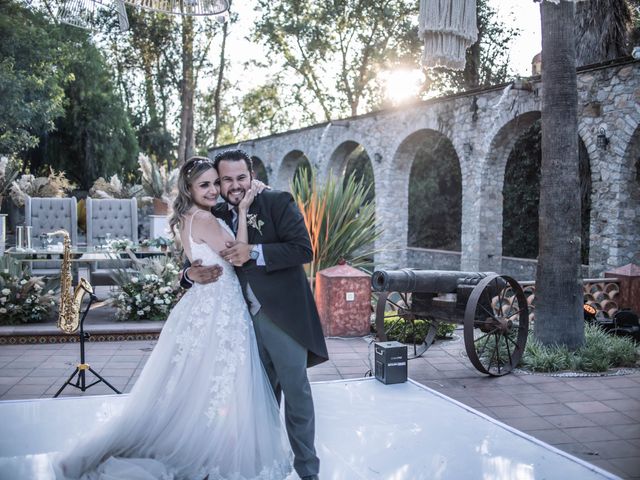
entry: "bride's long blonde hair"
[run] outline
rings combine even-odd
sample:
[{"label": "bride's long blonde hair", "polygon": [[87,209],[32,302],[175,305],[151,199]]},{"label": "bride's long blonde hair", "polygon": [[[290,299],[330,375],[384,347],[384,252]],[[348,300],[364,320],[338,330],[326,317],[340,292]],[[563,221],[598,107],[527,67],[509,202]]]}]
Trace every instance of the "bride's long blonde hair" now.
[{"label": "bride's long blonde hair", "polygon": [[190,158],[182,165],[177,182],[177,196],[173,203],[173,212],[169,220],[169,224],[171,233],[176,240],[179,236],[177,231],[181,227],[184,216],[193,206],[193,201],[190,191],[190,187],[195,180],[208,170],[215,168],[213,160],[206,157],[195,156]]}]

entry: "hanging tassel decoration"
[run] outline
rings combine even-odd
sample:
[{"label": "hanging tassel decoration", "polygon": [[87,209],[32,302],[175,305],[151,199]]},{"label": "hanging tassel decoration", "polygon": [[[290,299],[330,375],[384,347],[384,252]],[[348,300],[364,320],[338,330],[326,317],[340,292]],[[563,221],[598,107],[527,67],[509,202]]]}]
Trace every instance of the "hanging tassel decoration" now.
[{"label": "hanging tassel decoration", "polygon": [[465,57],[467,48],[477,41],[476,0],[420,0],[419,35],[425,44],[422,59],[423,65],[428,68],[444,67],[456,70],[463,70],[465,66]]}]

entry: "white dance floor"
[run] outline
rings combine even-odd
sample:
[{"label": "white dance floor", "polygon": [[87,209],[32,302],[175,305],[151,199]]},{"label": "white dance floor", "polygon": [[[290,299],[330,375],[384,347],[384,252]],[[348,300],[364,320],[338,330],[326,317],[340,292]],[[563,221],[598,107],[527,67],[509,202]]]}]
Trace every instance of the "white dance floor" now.
[{"label": "white dance floor", "polygon": [[[321,463],[321,480],[455,480],[613,479],[617,477],[503,424],[415,382],[386,386],[372,378],[345,381],[320,382],[312,384],[317,416],[317,448]],[[44,480],[53,478],[47,453],[62,450],[71,437],[111,415],[121,407],[124,396],[104,396],[0,402],[0,479],[15,480]],[[298,479],[294,473],[288,480]]]}]

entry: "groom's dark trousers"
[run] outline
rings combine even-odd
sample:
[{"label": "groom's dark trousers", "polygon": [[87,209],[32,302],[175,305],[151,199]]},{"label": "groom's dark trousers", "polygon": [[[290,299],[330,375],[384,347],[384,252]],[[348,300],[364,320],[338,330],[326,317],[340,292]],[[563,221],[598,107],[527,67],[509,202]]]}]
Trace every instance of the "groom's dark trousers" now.
[{"label": "groom's dark trousers", "polygon": [[[235,270],[248,301],[257,300],[259,310],[252,303],[251,310],[260,356],[278,401],[284,393],[285,405],[285,421],[294,457],[294,468],[301,477],[318,474],[319,462],[314,450],[314,412],[311,391],[306,373],[306,368],[328,360],[328,354],[316,306],[302,265],[311,261],[313,253],[303,217],[291,195],[287,192],[263,191],[253,202],[248,213],[248,224],[249,244],[262,244],[264,265],[259,265],[253,259]],[[233,228],[232,214],[227,204],[219,204],[211,211]],[[186,289],[190,286],[184,279],[181,283]]]}]

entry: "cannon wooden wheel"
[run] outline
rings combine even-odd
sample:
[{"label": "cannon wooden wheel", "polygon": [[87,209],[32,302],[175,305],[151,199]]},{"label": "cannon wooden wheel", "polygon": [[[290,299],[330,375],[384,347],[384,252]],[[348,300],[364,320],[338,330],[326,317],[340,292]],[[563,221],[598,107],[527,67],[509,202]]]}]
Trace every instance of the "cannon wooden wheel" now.
[{"label": "cannon wooden wheel", "polygon": [[517,366],[524,352],[528,333],[529,314],[527,301],[521,286],[511,277],[492,274],[481,280],[473,290],[466,306],[464,318],[464,337],[466,352],[472,364],[481,372],[494,376],[503,376]]},{"label": "cannon wooden wheel", "polygon": [[[408,354],[409,359],[421,356],[434,341],[437,330],[437,321],[431,318],[417,317],[412,310],[412,294],[407,292],[379,292],[376,307],[376,328],[377,336],[380,341],[398,340],[409,345]],[[384,318],[395,317],[399,319],[392,327],[385,329]],[[421,321],[425,322],[426,334],[423,341],[421,331],[425,328],[420,326]]]}]

